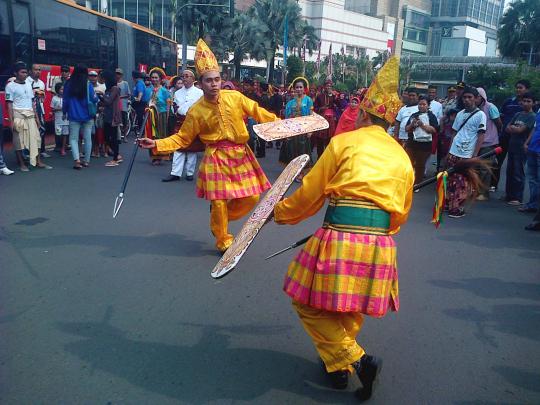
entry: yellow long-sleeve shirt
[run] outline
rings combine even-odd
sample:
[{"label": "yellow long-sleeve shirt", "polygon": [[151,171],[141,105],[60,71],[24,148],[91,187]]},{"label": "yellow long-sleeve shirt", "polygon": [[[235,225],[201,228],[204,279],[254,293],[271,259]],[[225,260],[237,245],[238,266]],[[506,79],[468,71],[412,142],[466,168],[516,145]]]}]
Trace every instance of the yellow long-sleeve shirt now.
[{"label": "yellow long-sleeve shirt", "polygon": [[256,102],[233,90],[221,90],[217,103],[209,102],[205,97],[201,97],[189,110],[183,125],[177,133],[167,138],[156,140],[157,151],[165,153],[188,147],[198,135],[203,143],[210,144],[222,141],[228,141],[239,144],[248,143],[249,135],[242,117],[248,116],[253,118],[260,123],[278,120],[277,116],[261,107]]},{"label": "yellow long-sleeve shirt", "polygon": [[327,197],[351,197],[371,201],[390,214],[390,233],[399,232],[399,226],[406,221],[411,206],[414,177],[414,172],[409,158],[401,146],[394,140],[379,126],[370,126],[333,137],[328,147],[309,173],[303,179],[302,186],[289,197],[277,204],[274,211],[276,223],[294,224],[315,214],[323,205]]}]

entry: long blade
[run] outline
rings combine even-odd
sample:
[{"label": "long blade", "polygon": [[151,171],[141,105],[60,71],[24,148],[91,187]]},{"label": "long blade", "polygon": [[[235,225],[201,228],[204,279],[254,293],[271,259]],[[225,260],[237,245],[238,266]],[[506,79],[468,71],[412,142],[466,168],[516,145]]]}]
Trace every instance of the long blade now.
[{"label": "long blade", "polygon": [[265,258],[265,260],[267,260],[283,253],[294,248],[302,245],[306,243],[311,237],[311,235],[309,235],[287,247],[276,252]]},{"label": "long blade", "polygon": [[123,199],[124,194],[134,163],[137,153],[139,148],[138,141],[144,134],[145,129],[149,114],[147,110],[144,116],[141,128],[140,127],[134,144],[132,152],[125,175],[119,194],[116,198],[114,207],[113,212],[113,218],[116,218],[122,205],[124,198]]},{"label": "long blade", "polygon": [[294,248],[295,246],[295,244],[293,244],[270,255],[265,258],[265,260],[267,260],[279,255],[285,252]]}]

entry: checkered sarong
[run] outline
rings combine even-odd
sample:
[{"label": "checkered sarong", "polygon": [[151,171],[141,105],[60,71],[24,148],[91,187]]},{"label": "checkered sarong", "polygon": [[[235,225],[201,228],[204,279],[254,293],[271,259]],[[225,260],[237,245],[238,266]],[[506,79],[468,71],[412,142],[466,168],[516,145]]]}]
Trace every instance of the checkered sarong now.
[{"label": "checkered sarong", "polygon": [[319,228],[289,266],[283,290],[296,301],[314,308],[338,312],[359,312],[375,317],[383,317],[389,309],[397,311],[399,307],[397,263],[397,256],[395,244],[391,236],[387,236],[342,232],[330,229]]},{"label": "checkered sarong", "polygon": [[225,141],[221,141],[215,144],[208,144],[201,162],[197,182],[197,197],[209,200],[226,200],[242,198],[260,194],[269,189],[271,185],[250,148],[244,144],[237,144]]}]

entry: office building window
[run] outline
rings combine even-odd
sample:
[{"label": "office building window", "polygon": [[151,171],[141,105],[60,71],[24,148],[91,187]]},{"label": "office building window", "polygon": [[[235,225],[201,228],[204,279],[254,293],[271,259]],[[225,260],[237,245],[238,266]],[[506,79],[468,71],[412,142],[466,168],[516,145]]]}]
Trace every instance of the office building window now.
[{"label": "office building window", "polygon": [[370,13],[371,9],[371,0],[345,0],[345,2],[344,6],[345,10],[354,12],[362,14],[366,14]]},{"label": "office building window", "polygon": [[440,0],[433,0],[432,5],[432,16],[434,17],[438,17],[440,14]]}]

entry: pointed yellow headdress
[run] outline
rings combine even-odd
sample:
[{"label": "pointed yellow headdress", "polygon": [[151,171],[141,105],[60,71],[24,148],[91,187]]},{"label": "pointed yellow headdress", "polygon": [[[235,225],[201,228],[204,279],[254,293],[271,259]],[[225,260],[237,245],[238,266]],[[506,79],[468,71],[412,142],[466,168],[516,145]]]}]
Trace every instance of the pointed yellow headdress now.
[{"label": "pointed yellow headdress", "polygon": [[196,49],[195,56],[195,65],[197,73],[200,78],[204,73],[211,71],[215,71],[219,72],[219,66],[216,57],[207,45],[202,39],[199,39]]},{"label": "pointed yellow headdress", "polygon": [[367,91],[360,105],[363,110],[387,121],[388,123],[393,124],[396,116],[402,105],[398,92],[399,78],[399,58],[396,56],[392,56],[378,72],[371,85]]}]

